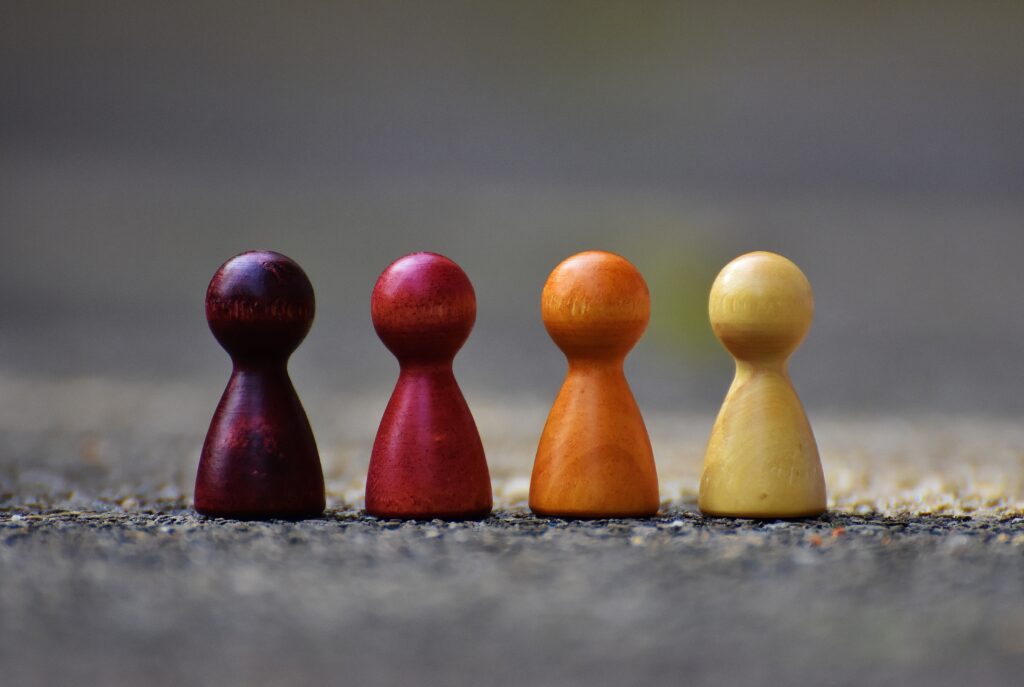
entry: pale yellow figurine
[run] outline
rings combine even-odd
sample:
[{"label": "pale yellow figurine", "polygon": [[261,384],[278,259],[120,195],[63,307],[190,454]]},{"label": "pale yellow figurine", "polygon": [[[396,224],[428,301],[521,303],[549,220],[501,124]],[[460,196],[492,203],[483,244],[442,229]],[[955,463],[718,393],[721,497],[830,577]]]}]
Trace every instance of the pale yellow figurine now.
[{"label": "pale yellow figurine", "polygon": [[709,317],[715,335],[736,360],[736,374],[713,428],[705,456],[699,494],[699,510],[708,515],[753,518],[795,518],[821,515],[826,509],[826,485],[813,432],[787,371],[787,361],[805,337],[811,325],[814,306],[812,288],[802,271],[787,258],[770,252],[753,252],[736,258],[721,271],[710,290]]}]

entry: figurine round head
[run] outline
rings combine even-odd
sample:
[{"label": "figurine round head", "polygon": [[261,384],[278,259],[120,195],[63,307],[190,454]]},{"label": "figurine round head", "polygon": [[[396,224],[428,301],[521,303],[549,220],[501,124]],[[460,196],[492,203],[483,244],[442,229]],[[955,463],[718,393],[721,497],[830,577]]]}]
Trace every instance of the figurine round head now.
[{"label": "figurine round head", "polygon": [[542,317],[548,333],[559,347],[569,356],[593,354],[625,354],[636,344],[646,328],[650,314],[650,297],[648,287],[639,270],[623,257],[604,251],[585,251],[567,258],[552,271],[543,289],[541,300]]},{"label": "figurine round head", "polygon": [[258,359],[287,358],[298,346],[311,328],[315,312],[314,292],[308,277],[294,261],[284,255],[270,251],[249,251],[236,256],[224,263],[213,276],[206,293],[206,314],[209,325],[215,337],[234,359]]},{"label": "figurine round head", "polygon": [[709,298],[709,314],[713,331],[725,347],[739,360],[766,360],[785,359],[799,346],[809,330],[813,316],[814,304],[811,286],[803,272],[789,259],[771,252],[753,252],[738,257],[725,266],[714,281]]},{"label": "figurine round head", "polygon": [[375,330],[386,347],[400,359],[451,359],[466,341],[475,323],[476,313],[475,293],[469,278],[457,264],[445,256],[427,252],[419,252],[402,257],[390,265],[378,278],[371,297],[371,315]]}]

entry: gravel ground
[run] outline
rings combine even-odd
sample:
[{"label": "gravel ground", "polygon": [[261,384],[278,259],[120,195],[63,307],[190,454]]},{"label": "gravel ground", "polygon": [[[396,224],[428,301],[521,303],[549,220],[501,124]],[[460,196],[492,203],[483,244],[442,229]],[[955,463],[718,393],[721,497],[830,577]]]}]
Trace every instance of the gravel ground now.
[{"label": "gravel ground", "polygon": [[402,684],[435,685],[794,684],[1017,685],[1024,662],[1024,518],[883,517],[833,514],[814,521],[765,523],[702,518],[689,509],[672,509],[654,520],[570,522],[506,510],[481,523],[379,521],[352,511],[331,511],[326,518],[295,523],[206,520],[186,511],[135,513],[15,510],[0,515],[0,658],[6,685],[198,685]]},{"label": "gravel ground", "polygon": [[488,451],[498,512],[484,523],[390,522],[361,516],[361,492],[369,449],[388,390],[363,397],[305,394],[327,476],[329,511],[324,518],[300,523],[203,520],[188,509],[198,452],[222,380],[152,384],[99,379],[47,380],[0,377],[0,685],[304,685],[308,684],[415,685],[795,684],[1016,685],[1024,666],[1024,430],[1018,421],[964,416],[880,417],[812,416],[830,488],[830,515],[809,521],[767,523],[701,518],[695,507],[697,479],[711,416],[655,412],[646,414],[662,484],[662,515],[646,520],[576,522],[533,518],[524,507],[536,435],[547,409],[543,399],[489,397],[468,391]]}]

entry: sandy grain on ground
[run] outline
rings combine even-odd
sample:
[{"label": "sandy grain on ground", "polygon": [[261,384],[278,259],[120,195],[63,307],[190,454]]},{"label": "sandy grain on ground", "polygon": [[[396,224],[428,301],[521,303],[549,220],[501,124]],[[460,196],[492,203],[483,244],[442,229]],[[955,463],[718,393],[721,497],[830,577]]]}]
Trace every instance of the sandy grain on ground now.
[{"label": "sandy grain on ground", "polygon": [[[127,382],[104,379],[42,380],[0,376],[0,503],[6,506],[136,508],[188,506],[200,445],[220,390],[215,384]],[[829,487],[829,509],[847,513],[972,515],[1002,517],[1024,513],[1024,425],[1014,421],[966,416],[812,416]],[[387,392],[377,394],[308,396],[304,399],[318,437],[331,505],[336,508],[361,508],[366,465]],[[547,412],[547,402],[536,398],[505,399],[468,392],[493,472],[496,508],[525,508],[534,449]],[[646,418],[657,461],[665,507],[694,507],[703,452],[713,417],[660,411],[647,413]]]}]

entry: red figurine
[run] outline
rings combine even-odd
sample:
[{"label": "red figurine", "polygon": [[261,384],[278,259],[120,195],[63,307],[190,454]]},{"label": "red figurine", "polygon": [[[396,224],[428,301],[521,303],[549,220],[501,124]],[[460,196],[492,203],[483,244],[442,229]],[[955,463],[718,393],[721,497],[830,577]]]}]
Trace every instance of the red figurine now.
[{"label": "red figurine", "polygon": [[287,372],[287,360],[309,332],[315,312],[314,292],[307,276],[295,262],[283,255],[268,251],[250,251],[228,260],[215,274],[206,293],[206,315],[212,333],[233,360],[233,372],[214,415],[202,451],[195,488],[195,509],[204,515],[248,519],[279,518],[294,519],[317,516],[325,509],[324,483],[315,440],[303,408]]},{"label": "red figurine", "polygon": [[371,301],[372,320],[378,336],[400,362],[400,376],[383,417],[373,447],[366,487],[366,512],[377,517],[421,519],[478,519],[488,516],[493,505],[489,473],[479,433],[452,371],[453,358],[470,335],[476,316],[475,292],[467,276],[457,264],[440,254],[414,253],[397,260],[382,273],[374,288]]}]

